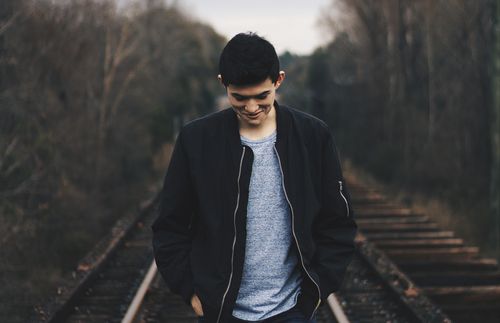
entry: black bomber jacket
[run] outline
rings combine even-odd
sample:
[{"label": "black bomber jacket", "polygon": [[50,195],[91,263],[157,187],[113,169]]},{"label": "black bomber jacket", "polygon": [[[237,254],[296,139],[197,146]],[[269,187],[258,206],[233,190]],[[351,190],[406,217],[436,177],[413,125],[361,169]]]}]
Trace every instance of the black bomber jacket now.
[{"label": "black bomber jacket", "polygon": [[[246,213],[253,156],[251,148],[241,144],[237,117],[232,108],[227,108],[189,122],[183,126],[178,135],[159,197],[158,216],[152,226],[154,255],[158,269],[172,292],[181,295],[186,304],[190,304],[191,297],[195,292],[200,299],[206,322],[231,322],[231,315],[242,277],[246,236]],[[357,228],[333,137],[327,125],[318,118],[290,107],[280,105],[275,101],[277,128],[277,136],[274,150],[278,157],[282,175],[282,185],[291,213],[293,239],[303,276],[298,305],[307,317],[312,317],[320,304],[331,293],[338,290],[354,250],[354,238]]]}]

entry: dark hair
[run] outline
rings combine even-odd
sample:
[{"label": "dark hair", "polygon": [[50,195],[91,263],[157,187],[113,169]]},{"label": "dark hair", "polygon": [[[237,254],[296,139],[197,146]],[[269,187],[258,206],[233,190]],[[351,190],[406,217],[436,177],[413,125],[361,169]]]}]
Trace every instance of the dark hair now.
[{"label": "dark hair", "polygon": [[260,83],[270,77],[274,84],[278,79],[280,66],[279,60],[274,47],[270,42],[254,33],[249,32],[245,33],[240,33],[233,37],[225,46],[220,56],[219,65],[219,72],[222,78],[222,82],[226,87],[230,84],[237,85],[251,85]]}]

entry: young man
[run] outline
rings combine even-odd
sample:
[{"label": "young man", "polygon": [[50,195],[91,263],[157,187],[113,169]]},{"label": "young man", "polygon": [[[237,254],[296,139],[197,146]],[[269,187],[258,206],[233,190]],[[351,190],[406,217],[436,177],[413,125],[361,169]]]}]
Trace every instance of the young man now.
[{"label": "young man", "polygon": [[284,72],[280,72],[279,61],[274,48],[269,42],[253,33],[237,34],[228,42],[220,57],[220,81],[225,86],[231,107],[189,122],[179,132],[160,196],[158,217],[152,227],[155,259],[159,270],[172,292],[180,294],[186,303],[191,305],[200,322],[315,322],[315,314],[322,301],[339,288],[354,249],[356,225],[333,138],[328,126],[322,121],[306,113],[278,104],[275,99],[276,91],[285,78]]}]

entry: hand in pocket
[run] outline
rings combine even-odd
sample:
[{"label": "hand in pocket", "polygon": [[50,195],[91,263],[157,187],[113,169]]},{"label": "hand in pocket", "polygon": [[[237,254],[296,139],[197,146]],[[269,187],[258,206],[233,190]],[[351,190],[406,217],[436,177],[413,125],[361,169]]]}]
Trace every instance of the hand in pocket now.
[{"label": "hand in pocket", "polygon": [[194,311],[197,316],[204,316],[203,311],[200,299],[199,300],[198,296],[195,294],[194,293],[191,299],[191,305]]}]

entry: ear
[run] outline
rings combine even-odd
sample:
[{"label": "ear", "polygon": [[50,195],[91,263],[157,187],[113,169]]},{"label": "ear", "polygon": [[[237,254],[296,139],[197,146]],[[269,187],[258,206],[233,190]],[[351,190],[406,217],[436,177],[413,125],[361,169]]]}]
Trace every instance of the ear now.
[{"label": "ear", "polygon": [[220,84],[224,86],[225,87],[224,83],[223,83],[221,74],[219,74],[218,73],[217,78]]},{"label": "ear", "polygon": [[280,71],[279,74],[278,78],[275,84],[275,89],[278,89],[283,81],[284,81],[286,75],[284,71]]}]

